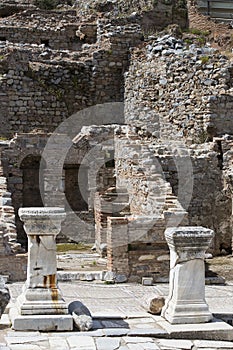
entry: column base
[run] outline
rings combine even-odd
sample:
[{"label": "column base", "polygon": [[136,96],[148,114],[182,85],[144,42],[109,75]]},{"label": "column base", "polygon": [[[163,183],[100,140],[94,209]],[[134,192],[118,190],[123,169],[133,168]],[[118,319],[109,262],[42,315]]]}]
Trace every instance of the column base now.
[{"label": "column base", "polygon": [[166,303],[162,311],[161,316],[166,319],[169,323],[174,324],[189,324],[206,323],[212,321],[213,317],[209,310],[208,306],[205,302],[201,301],[192,301],[191,303],[186,301],[180,301],[175,303],[170,300],[166,306]]},{"label": "column base", "polygon": [[12,324],[12,329],[20,331],[65,331],[73,331],[73,317],[68,314],[68,308],[58,288],[28,288],[17,299],[16,303],[10,310],[10,317]]},{"label": "column base", "polygon": [[57,288],[31,288],[27,289],[18,297],[17,302],[18,307],[20,315],[68,315],[68,309],[67,305],[64,300],[59,289]]},{"label": "column base", "polygon": [[20,315],[17,307],[13,307],[10,311],[10,317],[12,324],[12,329],[19,331],[73,331],[73,319],[71,315]]}]

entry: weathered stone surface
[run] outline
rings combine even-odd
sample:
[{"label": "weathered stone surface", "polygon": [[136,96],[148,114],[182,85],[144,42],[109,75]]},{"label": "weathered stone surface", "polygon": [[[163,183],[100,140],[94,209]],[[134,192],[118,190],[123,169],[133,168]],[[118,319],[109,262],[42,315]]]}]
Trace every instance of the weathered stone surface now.
[{"label": "weathered stone surface", "polygon": [[88,308],[82,303],[78,301],[74,301],[68,305],[68,310],[69,312],[72,316],[75,324],[77,328],[81,331],[87,331],[93,328],[93,322],[91,314]]},{"label": "weathered stone surface", "polygon": [[48,332],[55,331],[53,330],[60,331],[73,331],[73,318],[69,315],[20,315],[17,313],[11,314],[12,326],[13,330],[22,331],[28,330],[29,331],[38,330]]},{"label": "weathered stone surface", "polygon": [[[142,280],[142,285],[148,286],[152,286],[153,284],[153,278],[149,277],[143,277]],[[140,261],[140,258],[139,259]]]},{"label": "weathered stone surface", "polygon": [[71,348],[86,350],[96,350],[96,348],[95,343],[93,338],[88,336],[71,336],[67,338],[68,343]]},{"label": "weathered stone surface", "polygon": [[164,320],[158,321],[158,325],[168,332],[169,336],[175,339],[205,339],[211,340],[232,341],[233,339],[233,327],[226,323],[220,320],[214,319],[212,322],[199,324],[172,324]]},{"label": "weathered stone surface", "polygon": [[68,313],[68,308],[57,286],[56,270],[56,243],[55,239],[60,230],[62,221],[65,217],[65,211],[61,208],[42,208],[37,207],[33,208],[20,208],[19,215],[24,224],[25,230],[28,236],[29,244],[27,280],[22,293],[17,299],[18,315],[16,310],[12,315],[12,320],[13,328],[17,330],[53,330],[57,329],[64,330],[72,330],[72,317]]},{"label": "weathered stone surface", "polygon": [[147,299],[142,301],[142,306],[150,313],[156,315],[160,314],[163,307],[165,303],[165,298],[161,296],[155,296],[155,297]]},{"label": "weathered stone surface", "polygon": [[111,349],[114,350],[119,348],[121,339],[119,338],[100,338],[96,340],[97,349],[100,350],[107,350]]},{"label": "weathered stone surface", "polygon": [[8,287],[5,284],[4,278],[0,275],[0,319],[2,315],[3,314],[6,307],[10,300],[10,295]]},{"label": "weathered stone surface", "polygon": [[163,317],[172,324],[199,323],[209,322],[212,318],[212,315],[209,310],[205,300],[205,288],[204,265],[204,260],[205,252],[214,236],[214,232],[209,229],[201,227],[190,227],[169,228],[165,232],[165,236],[170,249],[170,275],[169,294],[162,312]]}]

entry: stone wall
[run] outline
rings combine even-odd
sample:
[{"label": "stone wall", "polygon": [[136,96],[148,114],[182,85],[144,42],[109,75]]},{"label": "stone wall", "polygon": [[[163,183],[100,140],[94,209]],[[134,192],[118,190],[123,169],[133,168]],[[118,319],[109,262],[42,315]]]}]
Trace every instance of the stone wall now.
[{"label": "stone wall", "polygon": [[[229,169],[229,164],[224,163],[223,158],[228,157],[223,154],[221,143],[225,141],[219,139],[213,139],[215,141],[199,145],[193,145],[187,148],[188,157],[177,157],[170,146],[166,151],[166,146],[159,146],[156,151],[158,160],[163,170],[164,176],[171,185],[174,193],[179,199],[182,205],[187,209],[189,216],[189,221],[190,225],[207,227],[213,229],[216,233],[211,246],[212,253],[219,254],[223,248],[228,252],[231,252],[232,238],[232,224],[231,220],[232,204],[231,196],[226,193],[223,169],[225,167]],[[181,168],[187,166],[187,162],[190,162],[190,174],[186,173],[182,174]],[[190,198],[188,202],[186,201],[185,192],[190,189]],[[193,182],[192,186],[187,186],[187,177]]]},{"label": "stone wall", "polygon": [[[6,183],[7,189],[10,194],[10,199],[12,203],[14,215],[14,220],[16,224],[17,230],[17,237],[19,242],[25,246],[27,241],[26,237],[24,233],[22,222],[19,220],[18,213],[18,209],[23,206],[23,192],[24,188],[23,177],[23,170],[20,164],[28,157],[35,157],[40,160],[41,153],[48,139],[48,135],[42,134],[37,134],[32,135],[22,134],[22,135],[13,139],[9,144],[9,146],[2,150],[1,155],[3,171],[3,174],[6,179]],[[34,206],[39,206],[42,204],[34,202]],[[34,184],[36,189],[40,184]]]},{"label": "stone wall", "polygon": [[229,167],[229,152],[227,164],[224,165],[224,154],[222,142],[226,143],[223,134],[233,134],[232,113],[232,64],[227,58],[208,46],[200,47],[194,44],[189,46],[183,41],[168,34],[149,43],[145,49],[136,49],[129,71],[126,76],[125,115],[127,123],[141,127],[147,134],[164,140],[159,147],[160,142],[154,147],[155,155],[161,166],[165,177],[173,187],[173,192],[177,197],[180,178],[172,149],[182,141],[188,157],[180,157],[180,161],[190,160],[192,165],[192,173],[188,177],[193,180],[189,209],[185,204],[185,198],[179,197],[181,204],[188,209],[190,225],[199,225],[213,229],[216,233],[215,240],[212,245],[212,250],[216,255],[223,249],[230,253],[232,238],[232,222],[231,218],[232,208],[231,197],[226,193],[223,169]]},{"label": "stone wall", "polygon": [[102,255],[102,257],[106,256],[107,250],[107,225],[108,217],[112,217],[112,216],[116,217],[128,215],[130,214],[129,205],[129,197],[126,189],[120,188],[122,189],[115,189],[117,188],[112,186],[107,189],[101,193],[96,191],[94,204],[95,218],[95,241],[96,251]]},{"label": "stone wall", "polygon": [[19,254],[15,255],[3,255],[5,256],[0,255],[0,271],[1,275],[5,275],[9,277],[9,282],[16,282],[21,281],[25,282],[27,275],[27,254]]},{"label": "stone wall", "polygon": [[155,148],[156,140],[147,139],[141,130],[132,127],[120,126],[115,131],[115,168],[117,181],[116,185],[117,191],[123,187],[127,189],[129,197],[129,205],[130,215],[128,214],[116,217],[110,213],[107,220],[107,245],[108,269],[117,274],[125,274],[132,281],[140,281],[141,277],[146,276],[152,276],[155,282],[168,281],[169,263],[168,247],[164,235],[164,231],[166,227],[180,225],[188,225],[187,213],[180,203],[177,196],[173,193],[171,185],[164,176],[162,167],[156,157]]},{"label": "stone wall", "polygon": [[[4,178],[7,189],[9,191],[10,201],[12,201],[12,209],[14,217],[12,222],[16,222],[18,240],[26,247],[27,239],[23,229],[23,225],[18,216],[18,208],[28,206],[43,206],[47,203],[43,201],[48,186],[46,181],[47,167],[46,159],[43,159],[43,151],[50,135],[43,133],[37,133],[35,134],[20,134],[11,140],[9,146],[4,149],[1,153]],[[78,241],[94,242],[94,238],[93,229],[94,225],[93,220],[93,212],[89,213],[88,205],[84,205],[83,200],[80,195],[80,202],[83,206],[78,210],[72,211],[72,204],[68,194],[61,189],[57,191],[58,200],[55,205],[66,207],[67,212],[67,217],[63,224],[61,235],[67,235],[67,237],[73,237]],[[75,151],[71,149],[67,156],[64,165],[64,169],[73,165],[78,166],[82,161],[83,154],[85,154],[85,150],[77,150]],[[79,230],[77,227],[72,227],[72,223],[74,219],[72,215],[81,217]],[[88,234],[88,230],[83,232],[82,221],[89,223],[92,230]],[[28,175],[28,171],[34,171],[33,183],[31,183],[31,179],[25,176],[24,169]],[[74,178],[78,177],[78,171],[73,174]],[[39,175],[41,178],[41,187],[39,187]],[[65,203],[70,204],[71,208],[67,207]],[[43,165],[43,169],[38,168]],[[6,232],[10,233],[9,228]],[[41,166],[40,162],[44,163]]]},{"label": "stone wall", "polygon": [[93,44],[96,40],[96,32],[97,28],[96,23],[89,22],[85,23],[80,22],[80,18],[77,17],[76,11],[67,11],[63,12],[55,11],[52,12],[39,10],[28,10],[12,17],[8,17],[0,20],[1,27],[0,28],[0,39],[14,43],[38,44],[37,45],[43,44],[48,48],[55,50],[70,50],[75,51],[81,49],[82,44]]},{"label": "stone wall", "polygon": [[22,0],[24,1],[18,0],[2,0],[0,6],[0,17],[7,17],[14,14],[31,8],[35,8],[33,4],[33,0]]},{"label": "stone wall", "polygon": [[[173,211],[186,213],[182,206],[174,195],[171,185],[167,180],[164,175],[163,169],[160,163],[158,154],[156,153],[158,145],[156,139],[145,137],[145,134],[136,128],[132,127],[120,127],[116,130],[115,141],[115,153],[116,175],[117,180],[116,184],[117,188],[127,188],[129,196],[130,211],[132,215],[148,215],[160,217],[166,210],[170,210],[170,203]],[[164,146],[161,147],[163,150]]]},{"label": "stone wall", "polygon": [[76,1],[75,5],[77,9],[83,13],[90,14],[94,14],[98,12],[102,13],[105,17],[118,17],[120,18],[129,16],[133,20],[138,20],[144,31],[148,33],[161,29],[172,23],[178,23],[181,27],[186,28],[188,23],[186,1],[180,0],[168,0],[170,1],[162,0],[119,0],[115,2],[103,0],[99,1],[100,0],[82,0],[80,1]]},{"label": "stone wall", "polygon": [[[132,133],[126,127],[127,133],[118,135],[116,143],[116,151],[115,160],[116,164],[117,186],[124,186],[128,190],[131,215],[150,215],[159,217],[168,210],[174,210],[178,213],[185,209],[187,210],[190,224],[212,228],[216,233],[211,249],[215,254],[219,254],[223,248],[230,253],[232,241],[232,222],[231,218],[232,208],[232,198],[226,190],[223,169],[230,169],[232,161],[230,150],[231,141],[224,138],[214,138],[214,141],[203,144],[187,146],[183,143],[164,141],[153,138],[142,137],[143,133],[139,130],[137,135]],[[156,231],[156,223],[154,228],[151,232]]]},{"label": "stone wall", "polygon": [[156,136],[166,139],[183,139],[190,142],[202,143],[224,133],[232,133],[232,78],[233,74],[232,63],[224,56],[207,46],[199,47],[194,44],[191,45],[170,35],[166,35],[151,42],[143,49],[136,49],[126,78],[125,110],[127,123],[134,125],[142,126]]},{"label": "stone wall", "polygon": [[[108,102],[123,101],[124,86],[123,81],[123,75],[129,65],[129,47],[138,44],[142,38],[139,27],[135,25],[126,25],[116,30],[109,22],[109,28],[105,19],[104,25],[100,20],[98,27],[98,45],[89,46],[81,52],[54,51],[43,46],[15,45],[4,42],[0,48],[0,54],[1,60],[0,64],[1,80],[0,84],[1,118],[3,125],[1,136],[11,136],[16,132],[29,132],[35,129],[41,129],[47,132],[51,132],[63,121],[72,114],[92,105]],[[105,24],[108,29],[103,30]]]},{"label": "stone wall", "polygon": [[[14,208],[12,205],[11,193],[9,191],[7,187],[7,180],[5,176],[4,169],[5,161],[4,157],[1,157],[0,162],[0,274],[8,276],[10,281],[18,281],[25,280],[26,276],[27,262],[27,256],[22,248],[20,244],[17,240],[17,232],[15,222],[15,215]],[[8,142],[1,141],[0,147],[1,153],[3,150],[8,148]]]}]

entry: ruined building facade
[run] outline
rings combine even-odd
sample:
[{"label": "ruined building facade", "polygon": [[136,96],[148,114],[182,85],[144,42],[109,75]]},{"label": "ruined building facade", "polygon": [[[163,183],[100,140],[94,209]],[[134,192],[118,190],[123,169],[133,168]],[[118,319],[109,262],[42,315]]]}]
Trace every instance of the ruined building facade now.
[{"label": "ruined building facade", "polygon": [[26,257],[21,247],[26,247],[26,235],[17,214],[20,207],[43,206],[64,206],[67,216],[60,234],[76,241],[95,243],[98,252],[107,257],[109,271],[126,275],[132,280],[138,280],[143,276],[153,276],[155,281],[166,281],[168,277],[169,257],[164,231],[168,226],[181,225],[201,225],[215,230],[216,234],[211,250],[215,255],[224,250],[231,253],[232,239],[232,162],[233,125],[232,116],[233,105],[232,88],[233,70],[231,62],[225,57],[207,46],[191,45],[179,38],[177,26],[172,26],[169,34],[163,34],[145,39],[145,23],[151,23],[151,27],[162,29],[162,22],[151,15],[156,8],[165,14],[164,25],[180,23],[184,28],[187,24],[187,13],[183,2],[158,0],[152,9],[142,1],[142,11],[140,16],[128,12],[122,19],[105,16],[98,11],[84,15],[84,10],[71,9],[64,11],[44,11],[37,9],[29,2],[10,16],[5,14],[0,21],[0,55],[1,181],[0,273],[10,274],[11,279],[23,279],[25,274]]}]

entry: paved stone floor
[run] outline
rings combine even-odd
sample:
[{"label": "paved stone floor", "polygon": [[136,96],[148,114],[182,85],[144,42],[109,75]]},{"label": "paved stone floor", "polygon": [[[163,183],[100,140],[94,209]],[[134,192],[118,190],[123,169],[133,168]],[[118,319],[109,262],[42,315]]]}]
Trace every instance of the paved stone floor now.
[{"label": "paved stone floor", "polygon": [[[94,319],[94,330],[87,332],[53,332],[49,333],[37,332],[18,332],[11,330],[7,324],[4,324],[5,315],[0,323],[0,350],[96,350],[112,350],[117,349],[121,350],[178,349],[206,350],[215,349],[233,349],[233,341],[211,340],[206,340],[204,335],[201,339],[167,339],[167,334],[157,323],[158,317],[148,314],[141,305],[142,298],[146,299],[155,295],[161,295],[166,296],[168,292],[168,284],[161,284],[154,286],[148,287],[136,284],[124,284],[106,285],[101,282],[61,282],[59,285],[67,302],[68,303],[75,300],[79,300],[85,304],[90,310]],[[225,286],[206,286],[206,298],[211,310],[214,314],[222,315],[230,320],[233,318],[233,282]],[[22,285],[20,282],[9,285],[13,302],[17,295],[21,292]]]}]

